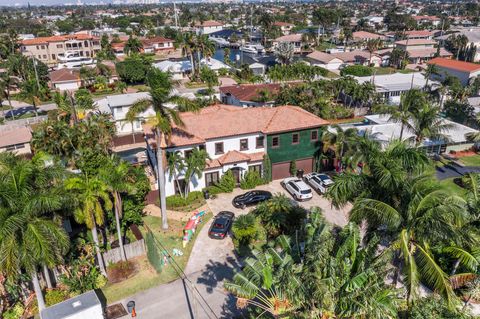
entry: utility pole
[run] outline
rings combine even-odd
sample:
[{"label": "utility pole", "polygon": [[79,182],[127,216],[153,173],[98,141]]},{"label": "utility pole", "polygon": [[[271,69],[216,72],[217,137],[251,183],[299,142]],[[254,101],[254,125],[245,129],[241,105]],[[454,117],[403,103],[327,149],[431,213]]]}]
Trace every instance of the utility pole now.
[{"label": "utility pole", "polygon": [[73,97],[73,95],[70,91],[69,96],[70,102],[71,104],[73,120],[76,125],[78,123],[78,119],[76,110],[75,105],[75,101]]},{"label": "utility pole", "polygon": [[174,8],[174,14],[175,26],[178,32],[178,20],[177,15],[176,2],[173,2]]},{"label": "utility pole", "polygon": [[34,70],[36,81],[38,91],[40,91],[40,87],[38,75],[37,69],[36,64],[37,66],[36,60],[32,52],[30,52],[30,54],[31,56],[34,69]]}]

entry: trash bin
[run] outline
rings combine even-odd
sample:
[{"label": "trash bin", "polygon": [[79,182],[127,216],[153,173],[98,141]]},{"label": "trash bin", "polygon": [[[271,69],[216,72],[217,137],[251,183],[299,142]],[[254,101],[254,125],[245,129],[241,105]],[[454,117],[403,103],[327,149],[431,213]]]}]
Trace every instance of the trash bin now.
[{"label": "trash bin", "polygon": [[135,302],[133,301],[129,301],[127,304],[127,309],[128,313],[132,313],[133,310],[135,306]]},{"label": "trash bin", "polygon": [[208,190],[204,190],[203,193],[205,199],[209,199],[210,195],[209,196],[209,191]]},{"label": "trash bin", "polygon": [[298,169],[297,172],[297,178],[298,178],[302,179],[304,174],[304,170],[302,169]]}]

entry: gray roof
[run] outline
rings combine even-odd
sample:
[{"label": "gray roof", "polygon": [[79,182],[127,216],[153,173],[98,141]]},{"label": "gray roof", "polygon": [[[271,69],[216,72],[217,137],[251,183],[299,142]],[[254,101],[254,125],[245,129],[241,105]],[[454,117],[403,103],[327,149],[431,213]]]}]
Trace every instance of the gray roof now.
[{"label": "gray roof", "polygon": [[138,92],[136,93],[132,93],[116,95],[107,96],[107,101],[108,105],[112,108],[115,107],[130,106],[132,105],[139,100],[149,98],[150,96],[148,92]]},{"label": "gray roof", "polygon": [[[381,93],[382,92],[405,91],[410,90],[413,83],[413,88],[423,88],[426,83],[426,79],[423,74],[419,72],[413,73],[395,73],[386,75],[382,75],[359,77],[355,77],[359,83],[370,82],[374,82],[377,92]],[[428,85],[434,86],[438,85],[438,82],[430,80]]]},{"label": "gray roof", "polygon": [[102,306],[102,305],[97,295],[94,290],[92,290],[75,297],[74,297],[45,309],[41,313],[41,319],[60,319],[67,318],[72,315],[80,313],[85,310],[99,305]]}]

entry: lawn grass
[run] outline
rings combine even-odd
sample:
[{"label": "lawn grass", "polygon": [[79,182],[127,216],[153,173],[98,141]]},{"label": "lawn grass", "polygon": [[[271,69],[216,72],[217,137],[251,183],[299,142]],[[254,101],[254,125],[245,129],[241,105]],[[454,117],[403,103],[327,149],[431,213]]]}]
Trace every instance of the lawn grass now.
[{"label": "lawn grass", "polygon": [[464,196],[466,194],[466,190],[454,183],[454,178],[448,178],[450,179],[445,179],[440,181],[439,183],[444,187],[444,189],[452,193],[452,195]]},{"label": "lawn grass", "polygon": [[324,51],[328,49],[336,48],[336,45],[329,42],[324,41],[318,45],[318,46],[314,48],[319,51]]},{"label": "lawn grass", "polygon": [[[156,286],[173,281],[179,277],[173,266],[167,265],[159,275],[150,264],[146,256],[143,256],[135,259],[139,271],[132,277],[119,283],[113,284],[109,284],[101,289],[106,298],[108,304],[120,300],[129,296]],[[155,236],[166,248],[171,255],[173,247],[179,249],[183,252],[183,256],[178,256],[174,257],[176,262],[183,270],[187,263],[195,240],[202,228],[209,220],[213,216],[210,211],[203,219],[190,243],[184,249],[182,245],[183,231],[185,223],[177,220],[169,219],[169,229],[165,231],[161,228],[162,223],[160,217],[150,216],[144,217],[144,223],[151,229]],[[146,232],[145,227],[140,228],[145,237]]]},{"label": "lawn grass", "polygon": [[475,155],[471,156],[467,156],[461,157],[459,159],[464,165],[469,166],[480,166],[480,155]]}]

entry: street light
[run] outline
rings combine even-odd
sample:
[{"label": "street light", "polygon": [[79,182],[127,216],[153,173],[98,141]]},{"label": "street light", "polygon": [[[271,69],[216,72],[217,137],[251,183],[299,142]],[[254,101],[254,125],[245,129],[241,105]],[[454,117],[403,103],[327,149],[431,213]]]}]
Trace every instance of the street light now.
[{"label": "street light", "polygon": [[40,92],[40,86],[39,82],[37,69],[36,66],[37,64],[36,59],[31,51],[27,51],[29,52],[32,59],[34,70],[36,81],[38,91]]}]

